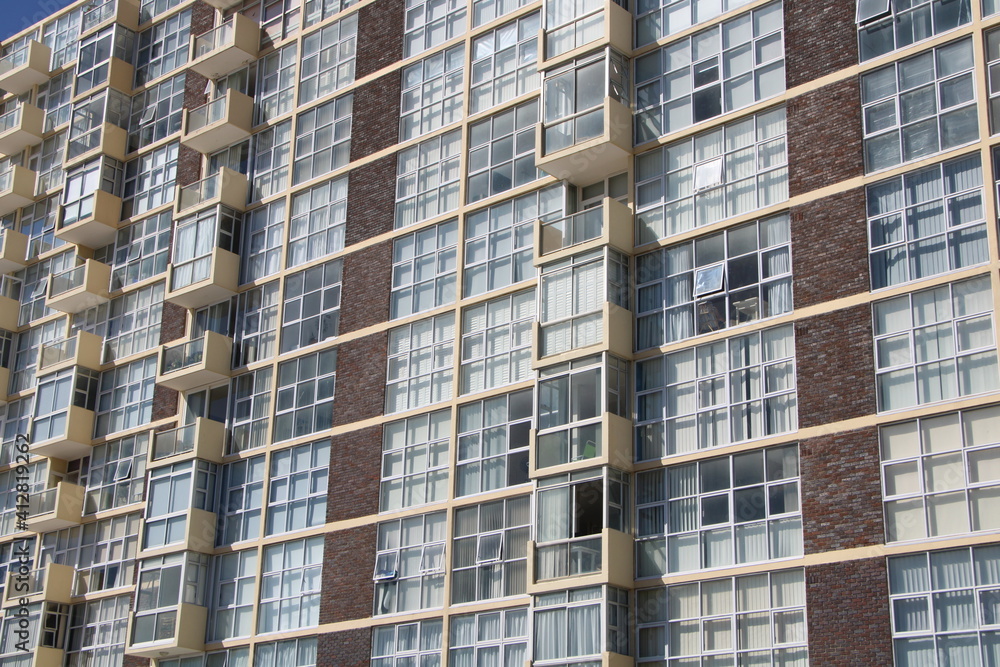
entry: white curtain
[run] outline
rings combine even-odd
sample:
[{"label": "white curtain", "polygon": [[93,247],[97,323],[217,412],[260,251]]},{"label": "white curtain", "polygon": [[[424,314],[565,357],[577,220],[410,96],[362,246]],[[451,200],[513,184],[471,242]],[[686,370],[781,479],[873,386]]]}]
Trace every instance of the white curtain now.
[{"label": "white curtain", "polygon": [[736,550],[736,563],[748,563],[764,561],[768,559],[766,524],[762,523],[745,524],[736,526],[735,530]]},{"label": "white curtain", "polygon": [[600,621],[601,613],[601,604],[572,607],[568,610],[567,657],[585,656],[600,653],[601,649],[602,625]]},{"label": "white curtain", "polygon": [[802,540],[802,527],[800,518],[778,519],[769,523],[769,528],[771,539],[772,558],[782,558],[802,555],[803,551]]},{"label": "white curtain", "polygon": [[551,610],[539,611],[534,614],[534,660],[551,660],[565,657],[566,649],[566,609],[553,609]]}]

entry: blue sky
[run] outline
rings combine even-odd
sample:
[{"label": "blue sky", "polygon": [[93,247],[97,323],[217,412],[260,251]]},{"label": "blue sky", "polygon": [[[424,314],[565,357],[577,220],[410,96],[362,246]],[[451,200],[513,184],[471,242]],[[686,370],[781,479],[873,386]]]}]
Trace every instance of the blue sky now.
[{"label": "blue sky", "polygon": [[58,10],[70,4],[74,0],[0,0],[0,41],[1,41],[39,21]]}]

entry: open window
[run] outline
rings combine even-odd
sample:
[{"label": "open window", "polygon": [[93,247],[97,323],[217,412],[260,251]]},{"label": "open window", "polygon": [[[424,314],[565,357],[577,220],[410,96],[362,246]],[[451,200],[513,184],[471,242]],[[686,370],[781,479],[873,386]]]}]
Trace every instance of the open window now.
[{"label": "open window", "polygon": [[856,21],[860,26],[870,22],[887,16],[891,11],[890,0],[857,0]]}]

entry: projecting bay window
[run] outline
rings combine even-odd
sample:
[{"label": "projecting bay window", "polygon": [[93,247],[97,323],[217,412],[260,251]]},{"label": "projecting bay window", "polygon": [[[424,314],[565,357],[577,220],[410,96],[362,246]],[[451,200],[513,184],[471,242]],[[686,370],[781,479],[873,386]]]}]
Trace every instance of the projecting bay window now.
[{"label": "projecting bay window", "polygon": [[181,609],[186,605],[206,606],[209,586],[210,557],[202,554],[182,552],[160,557],[146,559],[141,562],[136,594],[136,604],[130,644],[135,645],[180,639]]},{"label": "projecting bay window", "polygon": [[971,22],[971,0],[858,0],[856,16],[859,42],[859,60],[863,62],[930,38]]},{"label": "projecting bay window", "polygon": [[[22,607],[16,614],[7,612],[0,623],[0,662],[6,667],[32,667],[35,663],[32,659],[34,653],[43,650],[62,650],[65,644],[70,605],[47,602],[39,602]],[[19,632],[27,632],[27,637],[21,636]],[[26,646],[28,651],[23,650],[22,646]]]},{"label": "projecting bay window", "polygon": [[[602,0],[546,0],[544,16],[545,37],[544,42],[544,58],[551,59],[592,44],[595,48],[610,43],[620,49],[631,49],[631,29],[632,17],[628,12],[628,0],[613,0],[613,3],[606,3]],[[617,4],[620,9],[615,9],[612,4]]]},{"label": "projecting bay window", "polygon": [[100,148],[101,152],[119,159],[123,159],[127,148],[127,129],[129,121],[131,102],[129,97],[113,89],[101,93],[75,104],[72,113],[65,159],[70,162],[85,154]]},{"label": "projecting bay window", "polygon": [[218,206],[180,220],[175,223],[170,291],[175,291],[210,278],[212,274],[213,260],[217,250],[232,252],[238,252],[239,245],[236,237],[241,221],[240,215],[235,211],[224,206]]},{"label": "projecting bay window", "polygon": [[559,667],[601,667],[603,653],[608,652],[629,656],[629,592],[610,586],[567,590],[535,596],[533,600],[532,617],[534,644],[532,665]]},{"label": "projecting bay window", "polygon": [[446,518],[445,511],[381,523],[378,527],[377,552],[373,576],[375,584],[375,615],[381,615],[441,607],[444,601]]},{"label": "projecting bay window", "polygon": [[[74,169],[67,174],[62,203],[62,216],[58,229],[63,230],[79,222],[95,217],[109,214],[113,217],[120,213],[120,209],[105,212],[98,210],[98,204],[103,204],[104,197],[100,192],[112,195],[112,200],[121,194],[123,171],[123,164],[117,160],[109,157],[102,157]],[[107,217],[103,222],[110,222],[114,225],[117,221]]]},{"label": "projecting bay window", "polygon": [[597,468],[538,480],[536,493],[535,554],[535,580],[540,581],[597,573],[611,565],[604,562],[602,543],[608,530],[626,533],[630,530],[630,475],[611,468]]},{"label": "projecting bay window", "polygon": [[605,429],[614,430],[614,423],[609,421],[609,414],[627,419],[630,415],[628,404],[628,363],[612,355],[599,355],[549,367],[539,370],[536,448],[534,466],[538,469],[607,456],[611,454],[604,445],[612,436]]},{"label": "projecting bay window", "polygon": [[43,376],[38,379],[32,430],[32,439],[33,443],[60,438],[72,438],[77,429],[70,411],[71,405],[92,412],[96,403],[99,373],[82,367],[72,367],[52,374]]},{"label": "projecting bay window", "polygon": [[[185,541],[188,532],[196,533],[199,540],[207,538],[200,533],[211,532],[208,538],[209,545],[214,537],[214,526],[209,526],[210,531],[205,531],[205,526],[188,526],[189,522],[201,521],[214,507],[217,465],[199,460],[190,460],[150,470],[143,544],[143,549],[152,549]],[[198,514],[191,513],[191,509],[204,510]]]},{"label": "projecting bay window", "polygon": [[135,557],[138,549],[140,514],[137,512],[92,522],[44,534],[41,539],[40,566],[44,567],[51,563],[70,566],[76,570],[72,592],[75,596],[134,585]]},{"label": "projecting bay window", "polygon": [[[101,85],[108,81],[112,68],[112,58],[127,62],[132,60],[135,33],[119,25],[114,25],[82,40],[79,47],[79,55],[76,68],[76,77],[75,94],[80,95]],[[131,81],[125,82],[130,85]]]}]

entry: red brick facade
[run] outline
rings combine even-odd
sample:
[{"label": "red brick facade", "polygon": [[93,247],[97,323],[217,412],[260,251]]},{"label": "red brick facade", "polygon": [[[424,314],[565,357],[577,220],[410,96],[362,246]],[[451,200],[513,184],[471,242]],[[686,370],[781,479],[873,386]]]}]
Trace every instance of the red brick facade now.
[{"label": "red brick facade", "polygon": [[372,579],[375,563],[377,527],[371,524],[325,535],[324,564],[322,575],[322,592],[319,615],[320,624],[340,622],[370,617],[373,609],[374,584]]}]

